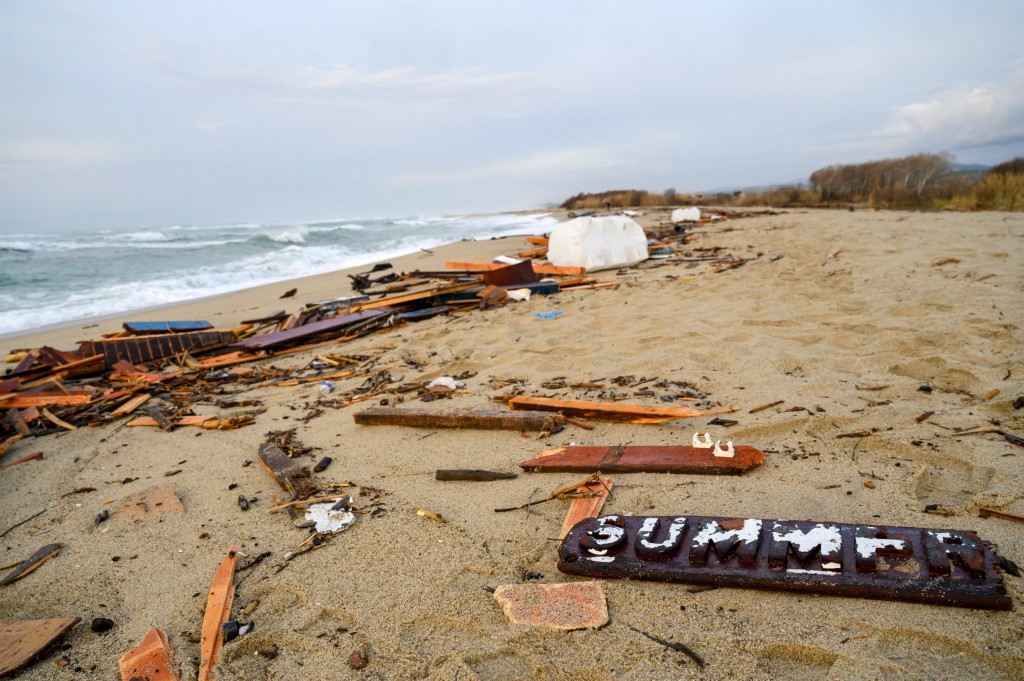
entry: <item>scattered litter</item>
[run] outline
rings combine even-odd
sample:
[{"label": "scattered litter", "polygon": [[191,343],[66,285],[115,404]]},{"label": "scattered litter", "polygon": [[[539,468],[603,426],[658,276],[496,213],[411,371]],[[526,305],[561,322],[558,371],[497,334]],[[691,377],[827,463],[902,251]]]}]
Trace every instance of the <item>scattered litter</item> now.
[{"label": "scattered litter", "polygon": [[436,387],[442,387],[454,391],[466,384],[462,381],[458,381],[454,378],[449,376],[443,376],[434,379],[427,384],[426,388],[428,389]]},{"label": "scattered litter", "polygon": [[564,313],[560,311],[553,311],[551,312],[539,312],[535,313],[535,316],[541,319],[553,319],[562,316]]},{"label": "scattered litter", "polygon": [[524,288],[506,291],[507,297],[512,300],[524,302],[529,300],[531,295],[530,289]]},{"label": "scattered litter", "polygon": [[322,503],[311,505],[306,511],[305,516],[307,520],[315,522],[315,528],[318,533],[325,534],[331,534],[343,531],[353,525],[356,519],[355,514],[350,511],[347,504],[343,504],[342,508],[337,508],[338,502]]},{"label": "scattered litter", "polygon": [[416,515],[430,519],[440,523],[445,523],[448,521],[439,514],[428,511],[424,509],[416,509]]}]

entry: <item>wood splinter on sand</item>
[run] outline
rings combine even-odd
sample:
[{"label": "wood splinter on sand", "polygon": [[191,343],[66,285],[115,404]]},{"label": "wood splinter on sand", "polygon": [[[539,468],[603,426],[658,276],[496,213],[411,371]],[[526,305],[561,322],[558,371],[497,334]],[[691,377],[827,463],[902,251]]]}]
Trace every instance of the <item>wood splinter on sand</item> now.
[{"label": "wood splinter on sand", "polygon": [[77,617],[72,618],[59,618],[5,621],[0,622],[0,676],[4,676],[25,666],[81,620]]},{"label": "wood splinter on sand", "polygon": [[732,406],[703,411],[686,407],[660,406],[599,402],[540,397],[516,396],[509,400],[508,405],[514,410],[555,411],[572,418],[588,418],[593,420],[642,424],[654,424],[680,419],[697,417],[737,411],[740,407]]},{"label": "wood splinter on sand", "polygon": [[201,656],[197,681],[210,681],[214,679],[213,670],[216,665],[219,652],[223,644],[222,626],[230,619],[231,608],[235,591],[233,580],[237,560],[238,550],[233,545],[216,571],[209,594],[207,605],[203,620],[201,639]]},{"label": "wood splinter on sand", "polygon": [[173,667],[173,654],[169,646],[168,640],[163,631],[155,627],[149,630],[138,646],[124,653],[119,661],[119,669],[122,681],[131,681],[135,679],[145,679],[149,681],[179,681],[179,677]]},{"label": "wood splinter on sand", "polygon": [[715,456],[711,449],[688,446],[567,446],[545,452],[538,457],[518,464],[525,470],[552,472],[650,472],[704,474],[741,474],[760,465],[765,459],[764,453],[754,447],[737,446],[733,457]]},{"label": "wood splinter on sand", "polygon": [[525,431],[544,431],[551,432],[564,427],[565,420],[561,415],[537,411],[522,411],[518,413],[490,410],[454,410],[435,412],[379,407],[374,407],[355,414],[354,419],[358,425],[393,425],[413,427],[448,428],[501,429]]}]

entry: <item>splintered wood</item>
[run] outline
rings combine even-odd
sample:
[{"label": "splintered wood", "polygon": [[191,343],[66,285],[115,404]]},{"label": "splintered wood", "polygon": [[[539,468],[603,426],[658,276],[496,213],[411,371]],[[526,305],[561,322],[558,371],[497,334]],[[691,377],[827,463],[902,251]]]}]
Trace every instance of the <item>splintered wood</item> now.
[{"label": "splintered wood", "polygon": [[173,668],[173,655],[170,649],[167,637],[161,629],[155,628],[150,629],[137,647],[125,653],[119,661],[119,670],[123,681],[131,681],[135,679],[144,679],[148,681],[178,681],[179,677]]},{"label": "splintered wood", "polygon": [[0,676],[4,676],[23,667],[81,620],[77,617],[72,618],[59,618],[7,621],[0,622]]},{"label": "splintered wood", "polygon": [[235,591],[233,580],[237,559],[237,548],[232,546],[214,575],[203,620],[201,640],[201,656],[198,675],[198,681],[214,681],[213,670],[216,665],[219,652],[223,644],[222,626],[230,619],[231,608]]},{"label": "splintered wood", "polygon": [[278,446],[270,442],[264,442],[259,449],[259,456],[266,469],[270,472],[281,486],[294,497],[298,497],[314,485],[308,474],[299,466]]},{"label": "splintered wood", "polygon": [[576,492],[584,496],[573,499],[566,517],[559,533],[559,540],[563,539],[576,524],[584,519],[597,517],[610,493],[613,482],[610,477],[598,475],[595,481],[588,481],[576,488]]},{"label": "splintered wood", "polygon": [[354,419],[358,425],[393,425],[413,427],[448,428],[501,429],[527,431],[552,431],[564,427],[565,419],[559,414],[526,411],[513,413],[491,410],[456,410],[432,412],[392,408],[374,407],[355,414]]},{"label": "splintered wood", "polygon": [[653,424],[686,418],[690,418],[737,411],[739,407],[732,406],[703,411],[685,407],[659,406],[598,402],[527,396],[516,396],[509,400],[509,407],[514,410],[558,411],[565,416],[603,421],[632,423],[637,424]]},{"label": "splintered wood", "polygon": [[555,472],[649,472],[703,474],[741,474],[761,464],[765,458],[764,453],[750,446],[736,446],[733,456],[716,456],[711,448],[700,448],[689,446],[568,446],[542,453],[539,457],[519,464],[524,470]]}]

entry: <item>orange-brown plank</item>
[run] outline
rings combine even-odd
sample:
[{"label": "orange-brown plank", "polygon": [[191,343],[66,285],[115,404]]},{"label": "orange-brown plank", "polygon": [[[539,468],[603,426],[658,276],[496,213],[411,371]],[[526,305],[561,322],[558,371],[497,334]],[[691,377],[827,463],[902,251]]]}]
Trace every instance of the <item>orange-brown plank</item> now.
[{"label": "orange-brown plank", "polygon": [[641,424],[655,424],[685,418],[701,417],[706,415],[736,411],[739,407],[728,407],[703,411],[685,407],[634,405],[611,402],[599,402],[539,397],[517,396],[508,401],[509,407],[514,410],[558,411],[568,416],[595,420]]},{"label": "orange-brown plank", "polygon": [[81,620],[77,617],[72,618],[59,618],[6,621],[0,622],[0,676],[4,676],[27,665],[34,657],[47,648],[67,631]]},{"label": "orange-brown plank", "polygon": [[173,667],[173,654],[170,649],[167,637],[160,629],[154,627],[146,634],[138,646],[128,651],[120,658],[119,667],[122,681],[133,681],[139,679],[144,679],[148,681],[179,681],[179,677]]},{"label": "orange-brown plank", "polygon": [[214,680],[213,671],[216,665],[219,652],[223,643],[222,626],[229,618],[235,590],[233,580],[237,559],[237,548],[232,546],[215,573],[211,587],[203,620],[201,636],[201,653],[198,677],[198,681],[210,681]]},{"label": "orange-brown plank", "polygon": [[576,491],[595,494],[592,496],[573,499],[566,517],[559,533],[559,539],[563,539],[576,524],[584,519],[597,517],[610,492],[613,482],[610,477],[599,475],[598,480],[601,484],[597,486],[580,486]]}]

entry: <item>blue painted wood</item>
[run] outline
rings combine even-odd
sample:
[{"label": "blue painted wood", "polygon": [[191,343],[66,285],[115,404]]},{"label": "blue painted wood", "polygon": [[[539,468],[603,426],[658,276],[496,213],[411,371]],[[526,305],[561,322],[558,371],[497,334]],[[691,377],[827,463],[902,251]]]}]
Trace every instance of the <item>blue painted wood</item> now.
[{"label": "blue painted wood", "polygon": [[123,325],[124,329],[132,333],[144,334],[151,333],[180,333],[207,330],[213,328],[213,325],[207,321],[142,321],[138,322],[125,322]]}]

